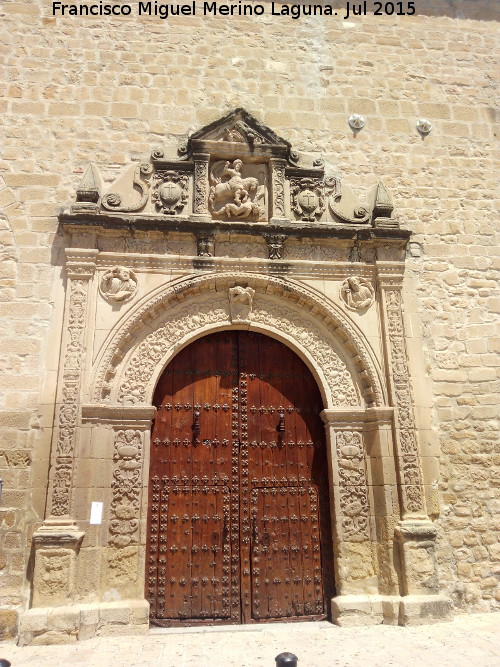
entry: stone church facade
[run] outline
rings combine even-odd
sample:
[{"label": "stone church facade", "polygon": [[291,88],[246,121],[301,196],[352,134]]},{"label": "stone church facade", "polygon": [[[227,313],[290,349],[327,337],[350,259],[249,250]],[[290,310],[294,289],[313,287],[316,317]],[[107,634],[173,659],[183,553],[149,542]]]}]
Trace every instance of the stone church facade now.
[{"label": "stone church facade", "polygon": [[[495,168],[490,150],[494,127],[489,80],[496,24],[485,3],[462,3],[457,13],[423,7],[418,17],[341,19],[325,31],[325,18],[292,22],[293,40],[280,23],[262,21],[258,45],[247,20],[180,18],[144,23],[164,48],[146,59],[150,42],[120,40],[134,19],[87,21],[88,36],[74,44],[78,24],[46,16],[40,5],[8,3],[6,41],[32,57],[61,40],[74,47],[66,60],[34,74],[27,54],[19,60],[18,81],[8,87],[2,192],[4,379],[0,452],[2,470],[1,629],[4,637],[17,635],[21,644],[69,642],[98,635],[148,631],[150,624],[252,623],[326,617],[339,624],[414,624],[449,619],[454,612],[494,610],[499,598],[498,573],[497,357],[493,196]],[[277,30],[284,40],[309,43],[300,26],[315,38],[306,59],[265,54]],[[400,60],[397,91],[385,79],[407,29],[411,57]],[[350,64],[321,42],[328,37],[352,49]],[[192,48],[180,77],[172,65],[185,39]],[[40,46],[27,41],[19,29],[31,15]],[[217,44],[223,30],[233,48],[218,56],[203,49]],[[227,73],[213,74],[224,62],[240,70],[238,93]],[[361,95],[353,89],[357,77],[374,85],[374,94]],[[442,82],[431,80],[438,52]],[[206,38],[200,43],[190,35],[195,23]],[[104,86],[99,68],[118,77]],[[464,55],[449,56],[459,42]],[[115,51],[107,43],[112,26]]]}]

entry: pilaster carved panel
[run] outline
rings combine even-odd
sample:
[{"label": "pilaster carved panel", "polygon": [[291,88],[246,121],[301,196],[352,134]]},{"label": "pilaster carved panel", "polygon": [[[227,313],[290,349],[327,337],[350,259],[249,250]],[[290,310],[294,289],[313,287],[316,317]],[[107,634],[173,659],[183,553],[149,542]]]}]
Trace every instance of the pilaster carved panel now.
[{"label": "pilaster carved panel", "polygon": [[341,512],[341,519],[342,539],[348,542],[362,542],[370,539],[369,524],[369,503],[366,473],[365,453],[362,433],[355,431],[336,431],[336,447],[339,481],[339,493]]},{"label": "pilaster carved panel", "polygon": [[88,286],[89,280],[95,269],[95,263],[77,264],[68,259],[69,290],[66,343],[62,365],[61,386],[61,399],[57,417],[57,438],[55,449],[54,473],[52,479],[51,516],[69,516],[73,467],[73,461],[75,446],[82,364],[84,353],[84,340]]},{"label": "pilaster carved panel", "polygon": [[386,288],[385,292],[386,300],[388,337],[390,346],[392,380],[394,393],[396,432],[399,464],[402,477],[402,486],[403,506],[406,511],[412,513],[425,512],[422,488],[422,477],[420,467],[418,446],[416,438],[411,396],[402,314],[401,293],[400,289]]},{"label": "pilaster carved panel", "polygon": [[269,163],[271,172],[271,187],[272,191],[271,206],[271,219],[279,218],[283,219],[287,217],[285,205],[285,175],[286,161],[279,159],[271,159]]},{"label": "pilaster carved panel", "polygon": [[198,215],[209,216],[208,204],[209,190],[209,170],[208,165],[210,156],[207,154],[194,154],[194,197],[193,212]]},{"label": "pilaster carved panel", "polygon": [[110,536],[109,543],[115,547],[122,548],[138,542],[138,529],[139,525],[142,459],[142,431],[131,429],[116,431],[113,460],[115,464],[111,486],[112,492],[109,527]]}]

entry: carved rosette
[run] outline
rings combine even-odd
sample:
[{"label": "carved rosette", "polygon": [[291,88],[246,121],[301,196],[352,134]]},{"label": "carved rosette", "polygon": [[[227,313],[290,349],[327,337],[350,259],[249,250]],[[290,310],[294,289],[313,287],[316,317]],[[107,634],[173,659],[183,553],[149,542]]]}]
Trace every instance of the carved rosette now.
[{"label": "carved rosette", "polygon": [[159,171],[154,175],[155,185],[152,195],[152,200],[155,204],[157,208],[167,215],[175,215],[181,213],[185,206],[188,200],[188,175],[179,171],[169,170],[167,171]]},{"label": "carved rosette", "polygon": [[57,416],[57,436],[51,496],[51,516],[67,516],[70,512],[70,506],[74,456],[77,426],[78,406],[84,351],[84,338],[88,288],[89,280],[95,271],[95,263],[89,262],[76,266],[68,261],[69,289],[66,342],[62,366],[60,407]]},{"label": "carved rosette", "polygon": [[139,525],[142,460],[142,431],[131,429],[116,431],[113,460],[115,464],[111,486],[112,490],[112,497],[110,509],[109,534],[110,532],[109,544],[118,548],[123,548],[138,542],[138,529]]}]

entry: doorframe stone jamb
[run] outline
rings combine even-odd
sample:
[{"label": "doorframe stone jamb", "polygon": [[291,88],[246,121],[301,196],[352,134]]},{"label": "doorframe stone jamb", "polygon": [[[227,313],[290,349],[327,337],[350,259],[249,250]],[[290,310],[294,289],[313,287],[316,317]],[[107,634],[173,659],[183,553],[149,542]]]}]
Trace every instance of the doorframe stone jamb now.
[{"label": "doorframe stone jamb", "polygon": [[401,599],[399,611],[399,621],[401,625],[416,624],[441,620],[450,620],[452,607],[451,600],[443,595],[439,595],[439,585],[436,552],[436,542],[437,530],[427,514],[420,454],[408,362],[408,351],[403,316],[403,296],[404,262],[376,260],[377,285],[380,298],[380,313],[389,399],[394,407],[393,437],[400,508],[400,520],[395,530],[395,536],[398,543],[401,566],[400,581]]},{"label": "doorframe stone jamb", "polygon": [[[380,571],[379,564],[380,557],[376,509],[390,522],[390,516],[394,510],[392,503],[383,501],[391,495],[387,488],[391,482],[395,484],[389,432],[393,419],[393,407],[374,407],[365,409],[324,409],[321,414],[325,427],[328,446],[330,482],[330,495],[334,540],[336,595],[332,601],[332,620],[339,626],[358,626],[384,623],[398,624],[399,595],[381,595],[379,588]],[[378,497],[375,503],[374,485],[378,486]],[[384,546],[387,552],[391,545],[389,541]],[[355,451],[361,443],[362,452]]]},{"label": "doorframe stone jamb", "polygon": [[[72,599],[76,566],[76,557],[84,535],[72,516],[72,506],[74,463],[78,438],[79,406],[88,330],[88,302],[90,286],[96,267],[97,250],[90,249],[68,248],[66,252],[66,264],[67,284],[65,294],[63,336],[58,371],[57,399],[51,448],[51,471],[47,496],[46,516],[43,523],[33,535],[35,554],[32,606],[51,604],[55,606],[68,603]],[[67,581],[64,586],[57,585],[61,558],[67,559]],[[49,565],[52,557],[58,561],[54,568]],[[51,577],[55,577],[52,585],[49,585]]]}]

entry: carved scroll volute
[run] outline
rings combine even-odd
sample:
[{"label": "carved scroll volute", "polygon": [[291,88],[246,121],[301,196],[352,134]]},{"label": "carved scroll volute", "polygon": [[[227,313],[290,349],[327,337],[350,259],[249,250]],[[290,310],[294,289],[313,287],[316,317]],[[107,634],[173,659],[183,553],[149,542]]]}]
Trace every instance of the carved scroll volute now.
[{"label": "carved scroll volute", "polygon": [[279,159],[270,159],[269,163],[270,167],[271,181],[271,222],[287,220],[287,212],[285,206],[285,173],[286,161]]},{"label": "carved scroll volute", "polygon": [[209,189],[209,161],[210,155],[205,153],[194,153],[194,189],[193,216],[196,219],[211,220],[208,207]]}]

